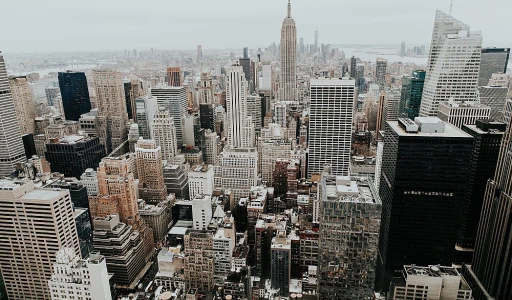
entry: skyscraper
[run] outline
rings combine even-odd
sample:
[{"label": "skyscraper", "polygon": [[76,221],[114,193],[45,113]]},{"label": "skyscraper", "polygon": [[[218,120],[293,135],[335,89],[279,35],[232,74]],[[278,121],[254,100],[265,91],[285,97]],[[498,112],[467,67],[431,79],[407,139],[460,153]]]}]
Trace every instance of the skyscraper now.
[{"label": "skyscraper", "polygon": [[130,77],[125,79],[123,83],[124,84],[125,96],[128,119],[133,119],[137,123],[136,114],[136,109],[135,100],[140,98],[144,96],[144,91],[142,81],[138,78],[130,74]]},{"label": "skyscraper", "polygon": [[98,114],[97,118],[98,122],[98,134],[101,143],[105,145],[107,153],[110,153],[128,139],[128,117],[125,98],[123,81],[120,73],[112,70],[94,70],[93,73],[98,110]]},{"label": "skyscraper", "polygon": [[159,86],[159,87],[151,89],[151,95],[157,98],[158,107],[163,107],[168,110],[170,115],[173,119],[176,130],[177,147],[181,148],[183,141],[183,132],[181,123],[181,119],[183,115],[187,112],[187,102],[186,89],[185,87],[163,86]]},{"label": "skyscraper", "polygon": [[482,40],[482,36],[480,32],[470,32],[470,27],[449,15],[437,10],[432,38],[427,70],[420,111],[420,116],[436,116],[439,104],[439,102],[448,100],[451,98],[457,102],[477,100],[477,88],[480,65],[480,61]]},{"label": "skyscraper", "polygon": [[501,122],[485,120],[477,120],[475,125],[463,125],[462,130],[474,137],[473,152],[469,173],[469,179],[464,204],[464,208],[462,211],[461,226],[458,235],[456,247],[457,252],[456,263],[471,263],[471,259],[474,249],[476,236],[487,184],[488,180],[494,177],[502,138],[506,130],[506,124]]},{"label": "skyscraper", "polygon": [[298,96],[297,91],[296,69],[297,65],[296,57],[297,53],[297,41],[295,21],[291,18],[291,4],[289,1],[288,6],[288,13],[282,24],[281,34],[280,49],[281,68],[279,100],[282,101],[296,101]]},{"label": "skyscraper", "polygon": [[350,60],[350,77],[356,79],[357,79],[357,60],[353,55]]},{"label": "skyscraper", "polygon": [[508,88],[501,86],[480,86],[479,89],[480,103],[484,105],[489,106],[491,109],[490,113],[489,118],[495,120],[502,120],[504,114],[505,106],[507,99]]},{"label": "skyscraper", "polygon": [[512,127],[509,121],[507,131],[503,137],[494,178],[488,181],[485,194],[481,217],[477,234],[473,259],[470,272],[478,280],[469,280],[474,292],[475,300],[491,299],[487,296],[495,297],[492,299],[501,300],[512,299],[512,272],[510,268],[512,257],[512,250],[510,243],[512,236],[512,212],[511,208],[512,202],[512,163]]},{"label": "skyscraper", "polygon": [[320,206],[319,266],[318,270],[319,288],[318,292],[321,299],[367,299],[372,297],[376,273],[376,266],[378,255],[379,234],[382,203],[372,184],[354,181],[347,177],[330,175],[329,172],[324,172],[319,184]]},{"label": "skyscraper", "polygon": [[52,172],[58,172],[63,174],[68,177],[74,177],[78,178],[89,168],[97,168],[101,160],[105,155],[105,149],[97,137],[90,137],[78,135],[63,136],[62,138],[50,139],[50,143],[46,143],[46,151],[45,156],[49,163],[50,163]]},{"label": "skyscraper", "polygon": [[214,91],[214,87],[213,80],[211,75],[207,73],[201,73],[199,85],[199,104],[203,104],[204,103],[209,104],[213,104],[214,102],[214,94],[213,96]]},{"label": "skyscraper", "polygon": [[201,128],[205,129],[209,129],[213,131],[215,131],[216,118],[215,117],[215,105],[210,103],[203,103],[199,105],[199,116],[200,120]]},{"label": "skyscraper", "polygon": [[3,213],[0,217],[0,237],[2,241],[0,245],[0,267],[7,290],[8,298],[12,300],[39,299],[50,299],[50,291],[48,287],[48,282],[52,274],[51,264],[55,261],[55,250],[64,247],[72,248],[76,255],[80,256],[80,249],[71,199],[68,190],[36,189],[31,181],[17,181],[1,180],[0,185],[0,208]]},{"label": "skyscraper", "polygon": [[420,109],[426,72],[422,70],[417,70],[412,73],[412,76],[404,76],[402,79],[402,83],[401,98],[400,100],[398,116],[402,118],[408,118],[413,119],[419,116],[419,111]]},{"label": "skyscraper", "polygon": [[228,141],[229,145],[234,148],[249,147],[253,147],[254,143],[254,125],[251,117],[248,117],[247,108],[247,83],[241,66],[234,64],[228,74],[228,77],[226,93],[226,102],[227,112],[226,116]]},{"label": "skyscraper", "polygon": [[25,153],[21,135],[20,126],[16,118],[15,106],[13,100],[10,88],[4,61],[3,56],[0,51],[0,118],[2,121],[0,127],[0,176],[9,176],[13,171],[16,163],[26,161]]},{"label": "skyscraper", "polygon": [[89,112],[92,108],[85,73],[79,72],[68,71],[66,72],[59,72],[58,75],[59,87],[61,92],[63,109],[64,109],[65,118],[68,120],[78,121],[81,115]]},{"label": "skyscraper", "polygon": [[137,170],[139,182],[139,197],[152,204],[158,204],[158,203],[166,200],[167,196],[167,192],[163,176],[162,153],[161,149],[154,140],[148,140],[140,139],[135,145],[135,149],[137,164]]},{"label": "skyscraper", "polygon": [[348,176],[349,174],[351,143],[353,110],[355,93],[355,80],[351,79],[333,79],[312,79],[310,86],[310,127],[308,139],[309,150],[308,169],[307,179],[314,173],[321,173],[325,164],[331,164],[333,175]]},{"label": "skyscraper", "polygon": [[434,117],[417,117],[414,122],[409,119],[400,119],[396,122],[387,122],[384,138],[384,150],[379,192],[383,205],[379,249],[378,271],[375,289],[387,291],[388,285],[396,270],[401,270],[404,265],[414,263],[420,265],[436,264],[451,265],[454,258],[456,241],[460,223],[460,213],[463,207],[473,146],[473,137],[450,124],[445,123]]},{"label": "skyscraper", "polygon": [[508,62],[510,55],[510,48],[482,48],[481,53],[481,59],[478,83],[479,86],[486,86],[491,78],[493,73],[506,73],[507,71]]},{"label": "skyscraper", "polygon": [[168,110],[163,107],[159,107],[154,116],[152,126],[153,139],[155,140],[157,146],[161,147],[162,153],[162,159],[167,161],[172,164],[177,153],[177,145],[176,130],[173,117],[171,117]]},{"label": "skyscraper", "polygon": [[198,45],[197,48],[197,60],[198,64],[201,64],[203,59],[202,45]]},{"label": "skyscraper", "polygon": [[168,86],[180,87],[183,86],[184,81],[183,80],[183,75],[180,67],[168,67],[167,70],[167,82]]},{"label": "skyscraper", "polygon": [[313,52],[313,54],[317,52],[318,52],[318,38],[319,34],[318,29],[316,29],[314,35],[314,48],[312,52]]},{"label": "skyscraper", "polygon": [[35,120],[36,115],[34,98],[31,87],[28,82],[26,76],[21,76],[17,77],[11,76],[9,80],[11,91],[15,106],[16,116],[20,125],[21,135],[30,134],[35,134]]},{"label": "skyscraper", "polygon": [[386,84],[386,78],[385,80],[387,68],[387,60],[381,58],[377,58],[376,63],[376,73],[375,71],[376,82],[379,86],[381,90],[383,90]]},{"label": "skyscraper", "polygon": [[402,57],[406,55],[406,46],[405,41],[402,41],[401,46],[400,56],[402,56]]}]

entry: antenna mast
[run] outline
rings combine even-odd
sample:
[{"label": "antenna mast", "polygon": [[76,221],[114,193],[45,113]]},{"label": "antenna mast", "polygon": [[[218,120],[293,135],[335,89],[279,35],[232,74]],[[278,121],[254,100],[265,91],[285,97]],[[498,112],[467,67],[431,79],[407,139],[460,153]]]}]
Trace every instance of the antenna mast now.
[{"label": "antenna mast", "polygon": [[453,4],[454,0],[451,0],[450,3],[449,15],[451,16],[453,11]]}]

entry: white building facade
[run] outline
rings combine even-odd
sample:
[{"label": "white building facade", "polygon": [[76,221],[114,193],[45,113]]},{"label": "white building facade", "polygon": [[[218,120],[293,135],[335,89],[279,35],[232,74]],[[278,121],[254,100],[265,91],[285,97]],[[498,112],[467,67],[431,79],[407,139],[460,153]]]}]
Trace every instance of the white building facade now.
[{"label": "white building facade", "polygon": [[51,300],[71,299],[80,300],[112,300],[109,282],[109,276],[107,270],[105,258],[98,253],[92,253],[88,259],[83,260],[75,254],[73,249],[69,248],[61,248],[56,255],[57,259],[53,266],[54,271],[52,277],[48,282],[51,296]]},{"label": "white building facade", "polygon": [[432,38],[426,76],[420,110],[420,116],[437,116],[438,107],[440,102],[452,99],[457,102],[472,101],[477,101],[477,93],[481,54],[482,40],[482,36],[480,32],[470,32],[470,27],[449,15],[437,10]]},{"label": "white building facade", "polygon": [[310,86],[311,95],[310,104],[310,127],[308,139],[309,153],[308,170],[308,174],[307,178],[310,178],[312,173],[321,173],[325,165],[331,164],[333,175],[348,176],[350,167],[351,136],[352,132],[353,104],[355,100],[355,80],[346,78],[338,79],[312,79]]}]

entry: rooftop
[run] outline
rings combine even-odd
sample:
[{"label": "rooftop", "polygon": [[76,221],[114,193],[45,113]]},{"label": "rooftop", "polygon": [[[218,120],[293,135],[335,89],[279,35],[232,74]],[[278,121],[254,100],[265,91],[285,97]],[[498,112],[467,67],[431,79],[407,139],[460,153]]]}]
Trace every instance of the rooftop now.
[{"label": "rooftop", "polygon": [[56,190],[42,189],[38,189],[30,192],[21,197],[22,199],[31,200],[51,200],[60,197],[69,192],[62,190]]},{"label": "rooftop", "polygon": [[[438,137],[451,138],[456,137],[467,138],[471,138],[471,136],[460,129],[448,123],[444,123],[444,132],[440,132],[428,133],[419,131],[417,132],[407,132],[399,126],[398,121],[387,121],[388,125],[390,126],[391,130],[395,131],[399,136],[407,136],[411,137],[415,136],[422,137]],[[435,119],[439,120],[439,122],[443,122],[435,117],[425,117],[423,121],[429,121]]]}]

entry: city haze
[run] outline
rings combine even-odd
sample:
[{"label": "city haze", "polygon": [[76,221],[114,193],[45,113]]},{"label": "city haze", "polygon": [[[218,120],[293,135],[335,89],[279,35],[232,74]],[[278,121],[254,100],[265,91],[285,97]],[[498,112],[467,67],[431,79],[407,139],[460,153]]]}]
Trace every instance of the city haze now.
[{"label": "city haze", "polygon": [[[237,1],[233,0],[213,1],[174,1],[152,0],[142,2],[114,0],[104,1],[76,1],[58,0],[46,1],[29,0],[25,1],[6,1],[2,5],[3,11],[10,12],[1,16],[6,29],[0,38],[0,49],[5,52],[52,52],[158,48],[163,49],[195,49],[196,45],[202,44],[204,49],[220,48],[263,47],[279,40],[279,28],[285,16],[286,0]],[[448,0],[419,1],[401,0],[372,0],[350,1],[329,0],[313,1],[299,0],[292,1],[293,9],[292,15],[297,23],[297,36],[304,39],[306,44],[312,43],[315,29],[319,29],[319,43],[332,44],[399,44],[402,40],[409,44],[429,44],[435,10],[440,9],[448,13],[450,5]],[[512,28],[511,23],[503,22],[510,17],[512,2],[508,0],[493,0],[491,5],[483,5],[479,0],[454,0],[453,16],[471,24],[471,30],[481,30],[484,36],[483,46],[511,46],[512,36],[501,34]]]}]

